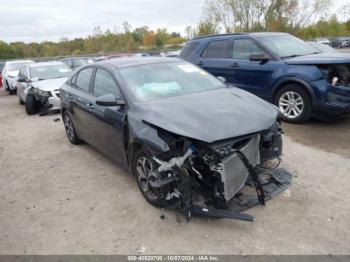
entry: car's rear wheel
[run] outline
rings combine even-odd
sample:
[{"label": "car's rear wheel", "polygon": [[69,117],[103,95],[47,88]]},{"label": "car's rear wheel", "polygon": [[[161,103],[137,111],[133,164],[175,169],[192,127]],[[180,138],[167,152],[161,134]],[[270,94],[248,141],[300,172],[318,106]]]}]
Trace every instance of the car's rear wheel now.
[{"label": "car's rear wheel", "polygon": [[153,179],[152,175],[154,166],[152,161],[142,149],[139,149],[134,155],[132,163],[132,171],[136,178],[139,187],[142,194],[147,201],[151,204],[157,207],[162,207],[165,205],[165,201],[164,197],[160,197],[159,194],[152,189],[149,184],[150,180]]},{"label": "car's rear wheel", "polygon": [[285,121],[293,123],[301,123],[305,122],[310,119],[311,115],[311,102],[309,96],[307,92],[304,88],[296,84],[291,84],[285,86],[278,91],[276,95],[274,103],[278,106],[282,114]]},{"label": "car's rear wheel", "polygon": [[69,113],[70,112],[65,111],[63,115],[63,120],[66,133],[68,139],[72,144],[77,145],[81,143],[82,142],[77,135],[73,122]]},{"label": "car's rear wheel", "polygon": [[27,95],[26,101],[25,104],[25,109],[27,114],[29,115],[33,115],[38,113],[39,111],[40,105],[38,101],[36,100],[35,96],[31,95]]}]

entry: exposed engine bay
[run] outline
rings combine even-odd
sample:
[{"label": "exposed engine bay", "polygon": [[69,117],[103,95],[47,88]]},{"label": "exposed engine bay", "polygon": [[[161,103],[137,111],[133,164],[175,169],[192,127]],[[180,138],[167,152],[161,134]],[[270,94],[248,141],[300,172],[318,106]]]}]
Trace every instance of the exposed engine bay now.
[{"label": "exposed engine bay", "polygon": [[318,67],[324,75],[328,82],[333,86],[345,86],[350,87],[350,65],[348,64],[332,64],[328,65],[318,65]]},{"label": "exposed engine bay", "polygon": [[158,137],[169,147],[165,152],[155,152],[145,144],[146,150],[152,162],[152,172],[147,182],[149,190],[160,199],[163,199],[163,207],[177,209],[184,213],[188,221],[194,215],[236,219],[248,221],[253,221],[253,217],[239,212],[259,204],[264,205],[266,201],[286,190],[291,183],[292,177],[287,171],[278,168],[282,151],[282,130],[278,121],[269,129],[264,131],[211,143],[204,142],[180,136],[159,128],[152,126],[157,132]]}]

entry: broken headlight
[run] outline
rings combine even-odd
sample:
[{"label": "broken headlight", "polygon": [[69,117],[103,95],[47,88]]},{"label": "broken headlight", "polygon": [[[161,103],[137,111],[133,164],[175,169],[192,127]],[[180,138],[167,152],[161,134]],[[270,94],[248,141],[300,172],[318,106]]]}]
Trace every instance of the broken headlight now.
[{"label": "broken headlight", "polygon": [[282,129],[279,123],[277,121],[275,124],[266,131],[261,133],[260,146],[260,155],[261,163],[280,157],[282,153]]},{"label": "broken headlight", "polygon": [[34,93],[40,96],[44,97],[48,97],[50,96],[50,92],[49,91],[45,91],[35,87],[32,88],[34,89],[32,89]]}]

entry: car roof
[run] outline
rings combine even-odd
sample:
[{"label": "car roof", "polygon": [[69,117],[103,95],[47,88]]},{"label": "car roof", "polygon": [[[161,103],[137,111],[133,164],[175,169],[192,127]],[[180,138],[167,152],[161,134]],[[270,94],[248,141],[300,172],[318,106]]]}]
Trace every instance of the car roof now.
[{"label": "car roof", "polygon": [[175,58],[159,57],[120,57],[122,58],[117,58],[103,61],[97,62],[94,64],[101,65],[105,65],[107,64],[115,66],[117,68],[131,67],[134,66],[150,64],[158,63],[177,62],[182,62],[187,63],[183,61],[183,60]]},{"label": "car roof", "polygon": [[48,62],[42,62],[30,64],[29,67],[33,68],[36,67],[53,66],[58,65],[66,65],[62,62],[56,61],[50,61]]},{"label": "car roof", "polygon": [[36,63],[32,60],[13,60],[11,61],[7,61],[6,64],[10,64],[21,63]]},{"label": "car roof", "polygon": [[91,57],[86,57],[82,56],[80,57],[70,57],[62,58],[62,60],[67,60],[82,59],[91,59]]},{"label": "car roof", "polygon": [[194,40],[206,39],[215,38],[222,38],[236,36],[245,36],[262,37],[273,36],[288,35],[288,33],[278,32],[257,32],[247,33],[241,32],[243,33],[236,33],[222,34],[210,35],[198,37],[193,39]]}]

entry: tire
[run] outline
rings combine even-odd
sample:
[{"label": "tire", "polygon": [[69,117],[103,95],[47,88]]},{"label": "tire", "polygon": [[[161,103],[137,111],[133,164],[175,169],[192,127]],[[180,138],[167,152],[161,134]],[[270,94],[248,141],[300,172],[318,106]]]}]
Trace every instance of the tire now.
[{"label": "tire", "polygon": [[[148,202],[152,205],[156,207],[164,207],[166,202],[164,198],[160,198],[150,190],[148,185],[147,178],[141,178],[140,171],[137,169],[142,166],[142,162],[145,158],[148,162],[143,166],[147,167],[143,170],[147,169],[150,173],[152,169],[152,162],[147,155],[142,149],[138,149],[135,153],[133,157],[132,164],[132,172],[135,177],[140,190],[143,196],[146,200]],[[147,187],[147,191],[145,190]],[[146,180],[144,181],[141,180]]]},{"label": "tire", "polygon": [[301,85],[295,84],[290,84],[281,88],[277,93],[274,100],[274,104],[282,111],[283,118],[286,122],[295,123],[303,123],[309,120],[311,116],[312,107],[310,98],[308,93]]},{"label": "tire", "polygon": [[16,90],[8,89],[9,91],[10,96],[11,95],[15,95],[17,93]]},{"label": "tire", "polygon": [[72,120],[70,115],[66,110],[63,114],[63,119],[65,130],[67,137],[71,144],[76,145],[81,144],[82,142],[82,140],[80,140],[77,134]]},{"label": "tire", "polygon": [[27,114],[29,115],[33,115],[38,113],[39,111],[39,104],[35,97],[32,95],[27,95],[26,101],[25,104],[25,109]]}]

